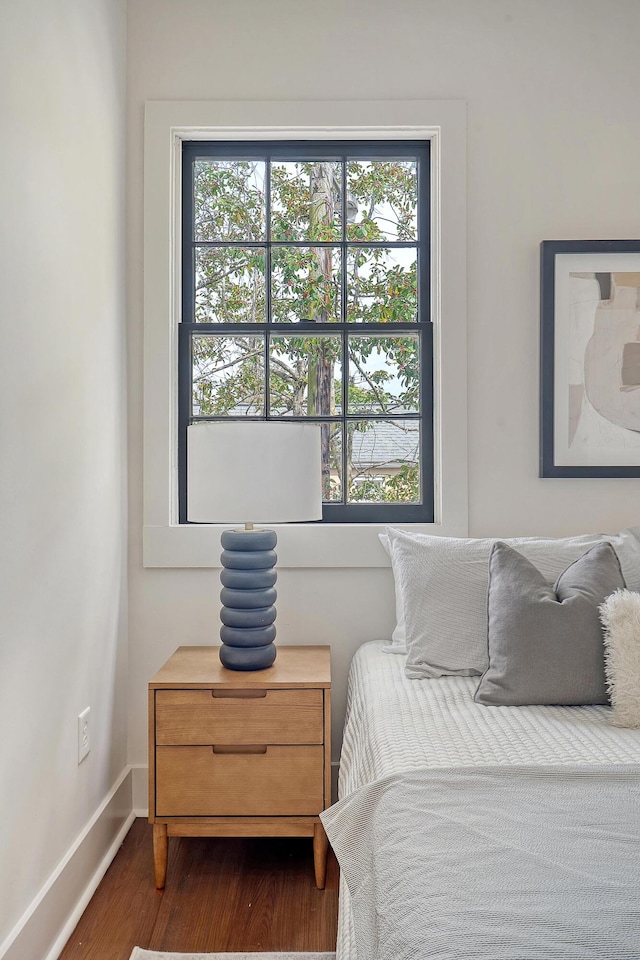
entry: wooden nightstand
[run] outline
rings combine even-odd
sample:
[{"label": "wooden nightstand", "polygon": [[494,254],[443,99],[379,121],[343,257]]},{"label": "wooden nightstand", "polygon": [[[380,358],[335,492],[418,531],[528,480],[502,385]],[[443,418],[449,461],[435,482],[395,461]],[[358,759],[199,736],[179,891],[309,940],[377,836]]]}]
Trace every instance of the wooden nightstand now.
[{"label": "wooden nightstand", "polygon": [[149,682],[149,820],[153,827],[155,885],[159,890],[165,886],[169,837],[312,836],[316,887],[324,888],[328,842],[318,815],[331,801],[330,740],[330,646],[279,646],[275,664],[266,670],[247,672],[226,670],[219,661],[218,646],[180,647]]}]

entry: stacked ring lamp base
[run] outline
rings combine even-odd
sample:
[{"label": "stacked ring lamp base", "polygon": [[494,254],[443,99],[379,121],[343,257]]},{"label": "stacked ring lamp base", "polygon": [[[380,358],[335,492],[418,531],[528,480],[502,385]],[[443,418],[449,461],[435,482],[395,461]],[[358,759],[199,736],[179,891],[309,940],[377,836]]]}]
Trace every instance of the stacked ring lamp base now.
[{"label": "stacked ring lamp base", "polygon": [[222,623],[220,634],[222,642],[219,655],[223,665],[229,669],[249,671],[269,668],[275,660],[277,651],[275,645],[276,593],[275,584],[277,576],[275,567],[277,556],[274,549],[278,540],[273,530],[241,530],[225,530],[221,536],[222,554],[221,590],[220,597],[222,604],[220,615]]}]

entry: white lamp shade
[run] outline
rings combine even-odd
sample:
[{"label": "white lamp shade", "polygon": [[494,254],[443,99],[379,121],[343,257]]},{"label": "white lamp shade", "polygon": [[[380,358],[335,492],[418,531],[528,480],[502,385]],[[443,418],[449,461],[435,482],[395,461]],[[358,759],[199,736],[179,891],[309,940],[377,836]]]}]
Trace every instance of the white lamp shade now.
[{"label": "white lamp shade", "polygon": [[187,429],[187,519],[192,522],[225,523],[277,523],[322,519],[321,429],[319,425],[268,421],[256,422],[230,421],[192,424]]}]

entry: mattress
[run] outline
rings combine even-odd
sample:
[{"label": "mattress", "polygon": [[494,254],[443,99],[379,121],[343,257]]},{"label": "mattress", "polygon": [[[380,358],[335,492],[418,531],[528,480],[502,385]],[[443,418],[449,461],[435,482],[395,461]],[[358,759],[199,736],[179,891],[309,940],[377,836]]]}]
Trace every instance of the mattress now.
[{"label": "mattress", "polygon": [[[603,706],[562,707],[558,706],[490,707],[477,704],[472,700],[478,677],[448,677],[420,680],[406,679],[404,672],[405,656],[384,654],[381,643],[369,642],[358,648],[350,668],[346,719],[337,793],[341,799],[368,783],[417,770],[511,765],[517,767],[534,765],[640,765],[640,731],[615,728],[609,722],[610,707]],[[357,960],[347,886],[341,879],[337,960]]]}]

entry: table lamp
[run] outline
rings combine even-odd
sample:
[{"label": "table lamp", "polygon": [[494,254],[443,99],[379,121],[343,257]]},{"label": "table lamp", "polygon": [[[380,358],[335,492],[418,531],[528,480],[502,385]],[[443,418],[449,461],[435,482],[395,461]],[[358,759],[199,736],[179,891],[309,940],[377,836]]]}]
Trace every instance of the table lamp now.
[{"label": "table lamp", "polygon": [[275,637],[276,633],[276,532],[254,524],[294,522],[322,519],[321,427],[317,424],[288,423],[279,421],[228,421],[192,424],[187,429],[187,520],[198,523],[243,523],[243,529],[225,530],[221,536],[221,636],[220,659],[225,667],[236,670],[259,670],[271,666],[276,657]]}]

